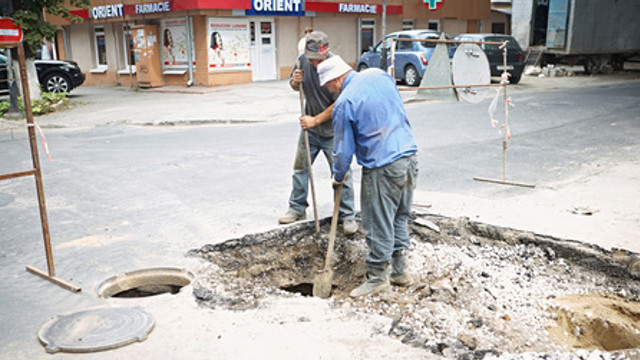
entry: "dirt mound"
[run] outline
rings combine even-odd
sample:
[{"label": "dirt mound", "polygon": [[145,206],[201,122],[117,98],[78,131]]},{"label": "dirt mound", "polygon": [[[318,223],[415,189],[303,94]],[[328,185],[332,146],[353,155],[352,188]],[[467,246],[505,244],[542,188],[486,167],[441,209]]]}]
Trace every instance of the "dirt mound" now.
[{"label": "dirt mound", "polygon": [[[355,299],[348,298],[348,292],[360,284],[364,277],[364,261],[367,251],[362,233],[352,237],[338,236],[333,260],[334,274],[333,293],[329,300],[336,310],[388,316],[390,320],[388,335],[411,346],[420,347],[435,354],[453,358],[482,358],[496,356],[525,359],[524,354],[534,354],[551,358],[572,358],[558,355],[581,348],[615,350],[628,347],[586,346],[566,340],[556,344],[556,330],[547,330],[558,319],[576,317],[560,315],[564,307],[556,302],[581,293],[600,293],[627,304],[637,304],[640,287],[636,271],[637,254],[621,251],[609,252],[592,245],[473,222],[465,218],[453,219],[416,213],[410,225],[412,248],[408,251],[409,267],[417,281],[409,288],[394,288],[392,292],[371,297]],[[208,261],[200,271],[193,292],[202,306],[241,310],[259,307],[267,297],[299,296],[310,293],[315,272],[322,268],[328,239],[329,225],[326,218],[322,223],[321,237],[313,236],[313,223],[304,223],[259,234],[253,234],[189,252]],[[616,351],[612,356],[626,357],[625,351]],[[604,316],[611,324],[619,322]]]},{"label": "dirt mound", "polygon": [[640,303],[601,294],[572,294],[553,299],[554,306],[549,309],[558,324],[549,328],[551,338],[558,343],[574,348],[612,350],[640,348]]}]

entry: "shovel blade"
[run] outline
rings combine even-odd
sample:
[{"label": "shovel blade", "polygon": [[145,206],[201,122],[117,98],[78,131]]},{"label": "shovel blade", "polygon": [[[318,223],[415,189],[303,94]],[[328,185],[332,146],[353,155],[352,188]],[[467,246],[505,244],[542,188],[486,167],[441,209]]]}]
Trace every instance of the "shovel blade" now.
[{"label": "shovel blade", "polygon": [[313,286],[313,296],[321,298],[328,298],[330,295],[332,287],[333,274],[333,270],[329,269],[315,276]]}]

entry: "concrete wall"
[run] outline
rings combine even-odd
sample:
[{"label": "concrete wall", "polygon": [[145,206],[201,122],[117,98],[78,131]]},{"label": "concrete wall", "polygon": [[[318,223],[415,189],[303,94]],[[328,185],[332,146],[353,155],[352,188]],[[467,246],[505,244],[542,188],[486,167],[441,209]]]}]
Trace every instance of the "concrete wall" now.
[{"label": "concrete wall", "polygon": [[451,36],[455,36],[459,34],[468,32],[468,20],[450,19],[442,19],[441,22],[441,31],[445,32]]},{"label": "concrete wall", "polygon": [[522,48],[526,50],[530,44],[531,25],[533,6],[533,0],[512,0],[511,32]]}]

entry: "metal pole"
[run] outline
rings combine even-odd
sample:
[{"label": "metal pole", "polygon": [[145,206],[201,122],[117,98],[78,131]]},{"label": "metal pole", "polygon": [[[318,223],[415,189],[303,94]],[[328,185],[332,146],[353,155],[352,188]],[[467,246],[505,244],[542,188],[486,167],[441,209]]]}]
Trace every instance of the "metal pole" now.
[{"label": "metal pole", "polygon": [[382,37],[383,39],[385,35],[386,37],[386,0],[383,0],[382,19]]},{"label": "metal pole", "polygon": [[48,224],[45,201],[41,170],[38,156],[38,152],[32,111],[29,92],[28,80],[26,71],[24,47],[22,43],[18,44],[18,52],[21,78],[23,90],[23,96],[27,121],[27,125],[31,150],[32,160],[34,168],[36,185],[44,243],[49,277],[55,277],[55,271]]},{"label": "metal pole", "polygon": [[193,81],[193,72],[192,45],[191,22],[191,16],[186,16],[186,30],[187,40],[186,38],[187,43],[186,48],[187,52],[188,70],[188,79],[187,86],[192,86],[194,82]]},{"label": "metal pole", "polygon": [[18,97],[19,93],[15,79],[12,53],[12,49],[8,49],[6,52],[7,56],[7,77],[10,96],[9,95],[10,105],[7,114],[10,117],[21,117],[21,115],[18,104]]},{"label": "metal pole", "polygon": [[503,146],[503,181],[506,181],[506,154],[508,138],[510,130],[509,131],[508,114],[508,106],[507,83],[507,44],[505,41],[503,52],[503,72],[504,92],[504,101],[505,123],[504,135]]}]

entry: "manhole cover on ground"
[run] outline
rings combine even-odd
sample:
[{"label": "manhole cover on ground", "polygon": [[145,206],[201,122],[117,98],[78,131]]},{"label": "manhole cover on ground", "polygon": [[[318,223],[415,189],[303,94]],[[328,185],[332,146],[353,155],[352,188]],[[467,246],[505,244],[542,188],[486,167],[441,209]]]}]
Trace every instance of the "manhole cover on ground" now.
[{"label": "manhole cover on ground", "polygon": [[154,317],[140,307],[129,308],[125,307],[109,307],[107,308],[94,308],[56,317],[45,324],[39,331],[39,338],[48,353],[52,353],[60,351],[77,353],[102,351],[115,348],[146,339],[154,326]]},{"label": "manhole cover on ground", "polygon": [[101,283],[97,288],[98,295],[103,298],[115,297],[122,298],[135,298],[153,296],[167,293],[174,294],[178,293],[182,287],[190,284],[194,280],[194,275],[190,272],[184,269],[168,268],[151,268],[132,271],[114,276]]},{"label": "manhole cover on ground", "polygon": [[[346,237],[338,234],[333,262],[334,280],[331,302],[338,312],[342,308],[369,314],[385,315],[390,318],[389,335],[409,345],[421,347],[433,353],[454,358],[470,357],[480,359],[491,353],[519,359],[522,354],[535,354],[533,358],[574,359],[571,351],[583,351],[600,359],[599,354],[608,354],[603,360],[637,354],[632,350],[622,350],[640,347],[640,342],[634,340],[618,347],[605,347],[602,342],[575,342],[555,335],[551,330],[559,318],[554,300],[571,295],[579,298],[598,294],[624,303],[626,307],[612,307],[621,313],[632,313],[618,318],[630,333],[640,332],[638,255],[623,250],[607,251],[592,245],[470,221],[466,218],[455,219],[415,213],[410,228],[412,246],[408,253],[410,268],[417,281],[409,288],[393,288],[393,292],[366,298],[352,299],[348,297],[349,291],[360,284],[364,277],[364,261],[367,251],[363,236]],[[194,286],[194,294],[202,306],[239,310],[256,308],[268,297],[301,296],[313,282],[314,273],[323,266],[329,231],[328,219],[324,219],[321,238],[315,237],[313,224],[309,222],[258,234],[253,234],[191,251],[191,255],[202,257],[207,263]],[[583,326],[576,336],[600,337],[593,327]],[[602,313],[603,321],[608,321],[606,313]]]}]

